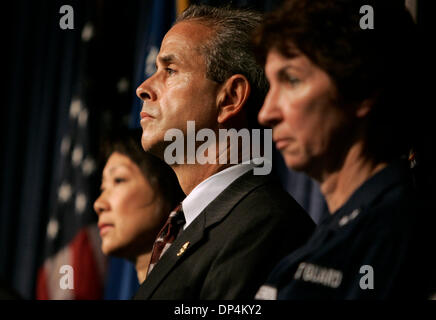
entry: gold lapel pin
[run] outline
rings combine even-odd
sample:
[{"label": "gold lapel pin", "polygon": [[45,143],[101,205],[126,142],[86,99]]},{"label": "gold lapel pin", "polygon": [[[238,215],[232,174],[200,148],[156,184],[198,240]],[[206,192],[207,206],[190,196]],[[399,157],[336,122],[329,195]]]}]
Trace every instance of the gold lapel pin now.
[{"label": "gold lapel pin", "polygon": [[181,256],[186,250],[190,244],[189,240],[188,242],[187,242],[182,246],[177,254],[177,256]]}]

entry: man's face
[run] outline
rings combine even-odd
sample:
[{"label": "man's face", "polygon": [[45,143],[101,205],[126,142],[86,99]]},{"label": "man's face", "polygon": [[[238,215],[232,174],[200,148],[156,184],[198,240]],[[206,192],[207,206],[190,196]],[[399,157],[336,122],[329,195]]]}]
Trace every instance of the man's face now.
[{"label": "man's face", "polygon": [[211,35],[211,30],[206,26],[193,22],[180,22],[171,28],[163,39],[160,50],[156,60],[157,69],[156,73],[141,84],[137,89],[137,96],[144,101],[141,113],[141,124],[143,131],[141,142],[144,149],[162,157],[165,147],[172,142],[163,140],[167,130],[174,128],[182,130],[186,136],[187,121],[194,120],[196,129],[207,128],[216,129],[218,125],[217,120],[218,115],[217,102],[217,96],[220,84],[206,78],[206,66],[204,57],[200,53],[200,47]]}]

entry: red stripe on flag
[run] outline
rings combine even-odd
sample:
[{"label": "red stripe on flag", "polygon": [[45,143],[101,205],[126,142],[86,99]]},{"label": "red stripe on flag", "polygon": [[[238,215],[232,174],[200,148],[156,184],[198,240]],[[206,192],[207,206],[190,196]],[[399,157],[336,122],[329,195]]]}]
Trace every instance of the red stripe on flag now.
[{"label": "red stripe on flag", "polygon": [[96,257],[89,239],[85,227],[76,236],[70,245],[74,274],[74,292],[76,300],[85,300],[102,299],[103,295],[103,286],[96,261]]},{"label": "red stripe on flag", "polygon": [[45,265],[43,265],[39,268],[37,276],[36,293],[36,299],[41,300],[49,300],[50,298],[48,293],[47,280],[45,269]]}]

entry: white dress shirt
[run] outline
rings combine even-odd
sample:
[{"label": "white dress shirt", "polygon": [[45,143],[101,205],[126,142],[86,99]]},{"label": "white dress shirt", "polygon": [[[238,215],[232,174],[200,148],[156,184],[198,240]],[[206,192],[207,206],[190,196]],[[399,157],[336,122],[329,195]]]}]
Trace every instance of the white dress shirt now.
[{"label": "white dress shirt", "polygon": [[200,213],[223,191],[234,181],[241,176],[258,165],[252,162],[258,163],[261,161],[269,161],[264,158],[257,158],[227,168],[209,177],[196,186],[187,197],[183,200],[182,205],[183,211],[185,216],[186,222],[183,228],[185,230]]}]

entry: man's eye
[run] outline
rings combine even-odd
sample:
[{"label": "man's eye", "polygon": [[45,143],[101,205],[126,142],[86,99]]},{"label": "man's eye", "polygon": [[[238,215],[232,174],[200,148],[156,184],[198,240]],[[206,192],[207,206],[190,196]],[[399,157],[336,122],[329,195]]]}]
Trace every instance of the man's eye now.
[{"label": "man's eye", "polygon": [[175,70],[172,69],[167,67],[166,69],[165,67],[165,69],[169,75],[171,75],[175,73]]}]

